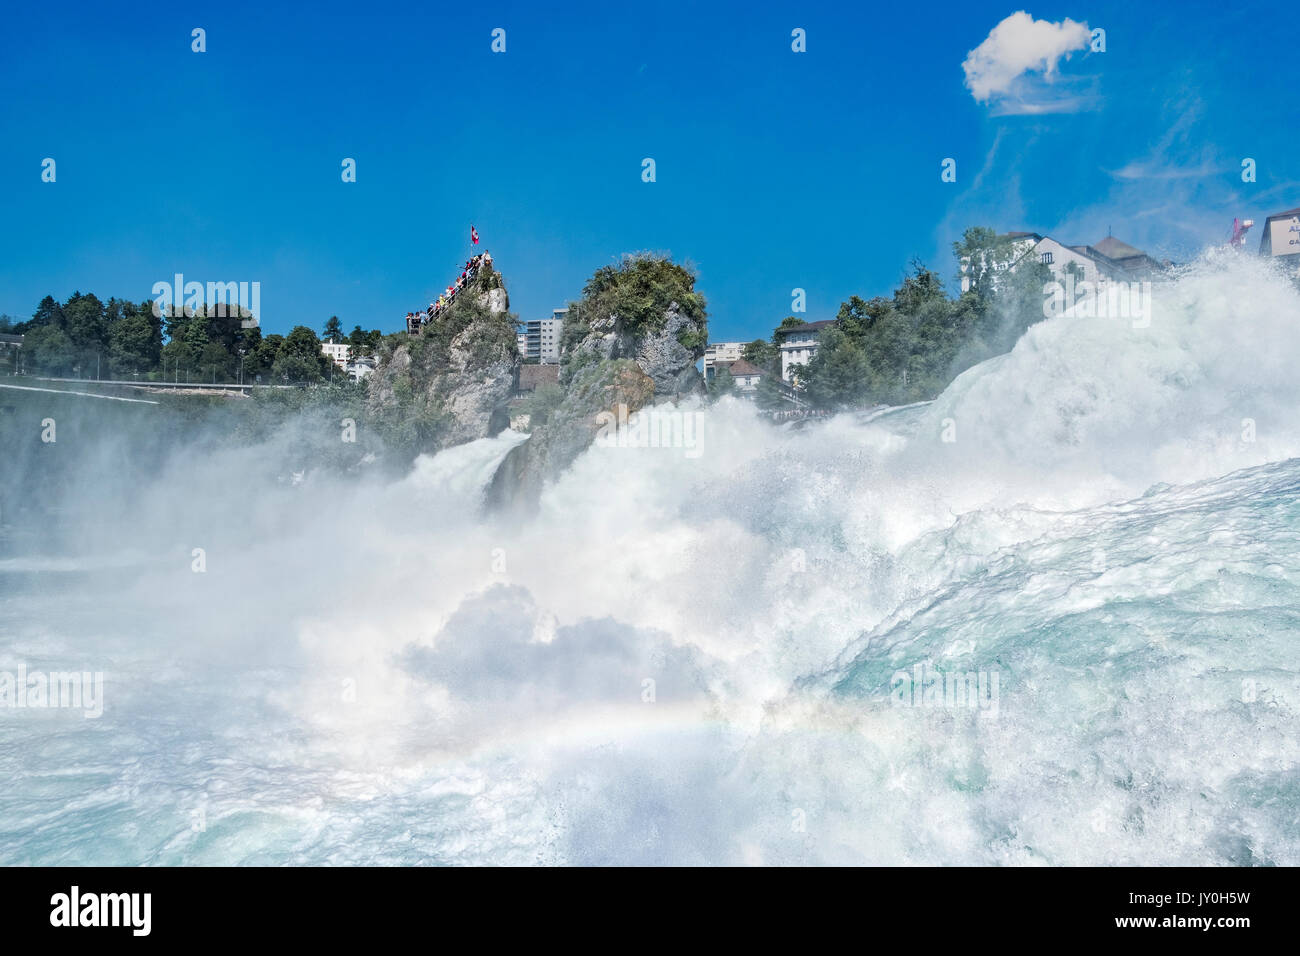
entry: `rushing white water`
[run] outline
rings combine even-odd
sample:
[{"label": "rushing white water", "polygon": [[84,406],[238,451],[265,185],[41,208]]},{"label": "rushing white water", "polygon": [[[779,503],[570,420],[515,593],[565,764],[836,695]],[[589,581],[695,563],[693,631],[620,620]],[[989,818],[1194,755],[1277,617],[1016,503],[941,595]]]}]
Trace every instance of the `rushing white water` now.
[{"label": "rushing white water", "polygon": [[[307,472],[289,481],[268,446],[174,460],[130,509],[98,515],[117,543],[92,554],[7,558],[0,571],[0,669],[104,671],[104,715],[90,720],[74,709],[0,709],[0,863],[57,863],[1300,863],[1300,626],[1300,420],[1300,296],[1255,260],[1212,254],[1175,283],[1157,287],[1149,328],[1118,319],[1056,318],[1033,327],[1010,354],[966,372],[933,404],[873,417],[846,415],[805,428],[772,427],[739,400],[704,410],[699,456],[668,448],[592,448],[545,495],[535,518],[482,516],[476,503],[494,468],[520,436],[506,435],[423,459],[399,482]],[[974,700],[902,694],[898,673],[973,676]]]}]

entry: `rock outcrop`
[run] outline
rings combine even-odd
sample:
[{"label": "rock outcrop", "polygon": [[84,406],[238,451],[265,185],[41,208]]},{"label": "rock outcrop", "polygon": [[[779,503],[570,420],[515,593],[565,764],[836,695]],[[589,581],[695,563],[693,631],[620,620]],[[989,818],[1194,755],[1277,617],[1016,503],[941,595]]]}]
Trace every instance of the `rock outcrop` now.
[{"label": "rock outcrop", "polygon": [[694,292],[694,274],[661,256],[627,256],[619,267],[603,267],[586,286],[583,300],[571,308],[565,323],[560,397],[549,405],[537,397],[530,404],[530,439],[512,450],[496,474],[489,492],[489,503],[497,507],[526,508],[536,504],[545,483],[559,476],[592,442],[598,432],[597,416],[625,405],[629,414],[654,402],[672,400],[703,391],[703,380],[695,366],[707,343],[707,319],[702,296]]},{"label": "rock outcrop", "polygon": [[550,409],[539,408],[531,413],[529,440],[511,450],[497,471],[488,490],[487,499],[490,506],[509,509],[527,509],[535,505],[545,484],[556,478],[591,445],[601,427],[598,418],[601,412],[617,410],[620,405],[626,406],[629,414],[651,403],[655,394],[655,382],[631,359],[616,359],[590,364],[581,369],[570,383],[558,405]]},{"label": "rock outcrop", "polygon": [[703,381],[695,364],[702,357],[707,325],[705,318],[690,318],[674,300],[663,313],[661,323],[649,328],[632,329],[622,322],[618,315],[605,315],[590,322],[585,335],[572,349],[569,365],[582,366],[593,359],[604,361],[624,358],[631,359],[654,381],[656,399],[663,400],[703,391]]},{"label": "rock outcrop", "polygon": [[472,283],[440,317],[426,325],[419,335],[392,337],[380,351],[378,366],[368,380],[367,409],[392,443],[421,454],[497,434],[509,424],[508,406],[519,361],[513,316],[508,313],[509,299],[500,275],[487,266],[479,270]]}]

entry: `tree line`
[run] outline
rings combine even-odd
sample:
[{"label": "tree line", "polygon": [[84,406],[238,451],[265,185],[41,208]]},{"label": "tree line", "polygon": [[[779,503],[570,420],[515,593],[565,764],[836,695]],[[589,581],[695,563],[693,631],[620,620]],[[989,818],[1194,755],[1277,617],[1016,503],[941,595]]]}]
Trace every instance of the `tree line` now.
[{"label": "tree line", "polygon": [[[948,295],[940,276],[916,259],[892,295],[864,299],[856,295],[840,305],[833,324],[821,331],[815,356],[796,373],[804,397],[814,408],[833,409],[903,404],[935,398],[959,373],[993,356],[1009,351],[1028,327],[1043,318],[1044,285],[1052,281],[1052,271],[1035,257],[1023,255],[1013,238],[997,235],[992,229],[977,227],[968,229],[953,250],[962,268],[956,279],[967,287],[954,297]],[[790,329],[806,324],[802,318],[787,316],[768,340],[756,339],[745,346],[741,357],[765,371],[757,398],[760,405],[771,408],[784,407],[780,392],[780,344]],[[724,371],[715,376],[713,391],[721,394],[735,387]]]},{"label": "tree line", "polygon": [[[0,349],[4,371],[67,377],[152,381],[235,382],[274,384],[312,383],[329,379],[336,372],[333,362],[321,352],[322,337],[308,326],[295,326],[287,335],[263,334],[251,315],[237,306],[159,308],[153,299],[138,303],[114,297],[102,302],[96,295],[76,291],[63,303],[48,295],[42,299],[30,320],[16,322],[8,316],[0,316],[0,333],[23,335],[22,349]],[[324,340],[351,344],[353,357],[373,355],[384,334],[378,330],[364,330],[358,325],[346,336],[338,316],[331,316],[322,329]]]}]

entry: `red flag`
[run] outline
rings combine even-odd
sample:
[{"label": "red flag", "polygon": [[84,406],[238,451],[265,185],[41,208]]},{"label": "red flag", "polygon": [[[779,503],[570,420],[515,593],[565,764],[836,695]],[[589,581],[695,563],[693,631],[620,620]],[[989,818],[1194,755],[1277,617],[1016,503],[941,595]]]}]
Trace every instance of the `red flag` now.
[{"label": "red flag", "polygon": [[479,238],[475,228],[471,225],[471,238],[472,244],[478,244]]}]

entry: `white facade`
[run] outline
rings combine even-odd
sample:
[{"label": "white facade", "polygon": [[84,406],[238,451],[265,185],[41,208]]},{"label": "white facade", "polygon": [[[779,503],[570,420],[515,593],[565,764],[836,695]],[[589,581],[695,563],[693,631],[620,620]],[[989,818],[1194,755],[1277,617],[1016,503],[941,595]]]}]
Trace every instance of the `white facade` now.
[{"label": "white facade", "polygon": [[751,394],[757,391],[763,374],[762,370],[747,361],[741,359],[727,365],[729,374],[731,375],[737,391],[743,394]]},{"label": "white facade", "polygon": [[788,383],[794,384],[799,366],[806,365],[816,354],[821,332],[834,322],[827,320],[790,328],[782,334],[779,349],[781,360],[781,372],[783,380]]},{"label": "white facade", "polygon": [[340,343],[335,343],[327,341],[322,343],[322,352],[330,358],[338,368],[344,369],[347,366],[351,348],[350,344]]},{"label": "white facade", "polygon": [[[1052,238],[1031,233],[1017,234],[1011,245],[1013,252],[1008,262],[998,264],[995,268],[996,273],[1004,272],[1023,262],[1037,260],[1048,267],[1055,281],[1065,283],[1066,271],[1071,263],[1075,266],[1075,282],[1101,283],[1109,279],[1133,279],[1135,274],[1125,270],[1135,259],[1112,260],[1099,249],[1089,246],[1069,247]],[[967,274],[968,262],[963,260],[960,267],[962,272],[961,287],[963,292],[970,290],[971,282]],[[1136,249],[1128,249],[1136,259],[1150,261]],[[1124,248],[1124,244],[1108,238],[1098,244],[1104,247],[1110,242]],[[993,282],[998,282],[995,274]]]},{"label": "white facade", "polygon": [[[1076,282],[1085,281],[1094,283],[1111,275],[1113,271],[1107,268],[1104,272],[1097,260],[1068,247],[1049,237],[1044,237],[1034,244],[1028,254],[1032,259],[1036,259],[1048,267],[1057,281],[1064,282],[1065,274],[1068,265],[1073,263],[1075,267]],[[1081,276],[1078,270],[1082,270]]]},{"label": "white facade", "polygon": [[536,359],[543,364],[554,364],[559,362],[564,317],[568,310],[554,310],[552,319],[530,320],[523,323],[523,330],[516,335],[521,355],[525,358]]},{"label": "white facade", "polygon": [[359,382],[363,381],[373,373],[376,367],[376,359],[369,357],[361,357],[354,361],[350,361],[344,366],[345,370],[353,381]]},{"label": "white facade", "polygon": [[703,359],[703,371],[706,381],[711,380],[718,364],[734,362],[740,359],[745,343],[737,342],[724,342],[720,343],[710,343],[706,348]]},{"label": "white facade", "polygon": [[1283,212],[1271,215],[1266,219],[1261,237],[1260,254],[1276,258],[1287,264],[1291,264],[1300,270],[1300,207]]}]

